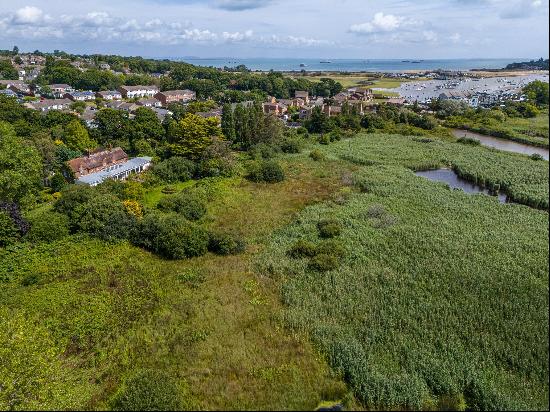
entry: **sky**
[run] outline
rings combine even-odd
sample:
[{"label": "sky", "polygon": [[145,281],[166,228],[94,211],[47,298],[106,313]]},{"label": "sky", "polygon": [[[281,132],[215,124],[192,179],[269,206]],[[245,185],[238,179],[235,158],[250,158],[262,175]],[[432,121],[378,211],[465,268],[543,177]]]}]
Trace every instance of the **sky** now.
[{"label": "sky", "polygon": [[11,49],[15,44],[23,51],[51,51],[58,49],[73,53],[139,55],[146,57],[222,57],[249,58],[260,57],[389,59],[394,58],[529,58],[548,57],[548,0],[85,0],[0,0],[0,49]]}]

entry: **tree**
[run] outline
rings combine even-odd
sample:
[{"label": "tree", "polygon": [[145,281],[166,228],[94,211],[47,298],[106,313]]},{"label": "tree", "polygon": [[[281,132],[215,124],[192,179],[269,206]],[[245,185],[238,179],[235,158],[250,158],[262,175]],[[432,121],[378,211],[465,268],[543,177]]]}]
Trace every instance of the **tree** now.
[{"label": "tree", "polygon": [[26,144],[22,139],[16,136],[12,126],[4,122],[0,122],[0,200],[19,201],[30,195],[41,186],[42,163],[39,154],[35,148]]},{"label": "tree", "polygon": [[106,108],[98,111],[95,118],[96,129],[93,131],[96,138],[102,145],[118,143],[128,146],[131,139],[131,124],[127,113],[122,111]]},{"label": "tree", "polygon": [[315,107],[312,112],[310,119],[306,121],[305,125],[310,133],[324,133],[330,131],[332,127],[329,117],[322,111],[320,107]]},{"label": "tree", "polygon": [[540,106],[549,104],[549,83],[537,80],[530,83],[522,89],[527,96],[529,100]]},{"label": "tree", "polygon": [[153,147],[157,146],[158,143],[165,139],[165,131],[159,119],[153,110],[145,107],[141,107],[136,110],[134,119],[131,123],[131,141],[132,151],[136,153],[138,152],[136,145],[137,141],[146,141]]},{"label": "tree", "polygon": [[206,118],[193,114],[186,114],[185,117],[178,122],[172,122],[169,127],[169,150],[170,154],[195,159],[199,158],[203,152],[212,142],[214,137],[221,137],[221,131],[215,118]]},{"label": "tree", "polygon": [[18,77],[18,72],[13,66],[9,60],[0,60],[0,78],[12,80],[16,80],[20,77]]},{"label": "tree", "polygon": [[235,125],[233,113],[233,110],[230,104],[225,104],[223,107],[222,113],[221,126],[223,134],[225,138],[231,141],[235,141]]},{"label": "tree", "polygon": [[86,128],[82,125],[80,121],[75,119],[65,126],[63,133],[63,141],[70,149],[77,150],[83,152],[93,149],[97,147],[97,143],[92,139],[90,137]]}]

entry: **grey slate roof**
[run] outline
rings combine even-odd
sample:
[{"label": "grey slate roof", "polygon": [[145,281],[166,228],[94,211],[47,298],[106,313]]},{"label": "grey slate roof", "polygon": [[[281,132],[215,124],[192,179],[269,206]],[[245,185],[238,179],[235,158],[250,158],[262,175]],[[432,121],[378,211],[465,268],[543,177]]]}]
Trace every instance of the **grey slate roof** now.
[{"label": "grey slate roof", "polygon": [[124,163],[111,166],[99,172],[88,174],[77,179],[76,183],[81,184],[88,184],[94,186],[101,183],[106,180],[112,178],[116,178],[125,174],[125,173],[134,171],[140,167],[144,167],[150,163],[152,159],[151,157],[139,157],[128,160]]}]

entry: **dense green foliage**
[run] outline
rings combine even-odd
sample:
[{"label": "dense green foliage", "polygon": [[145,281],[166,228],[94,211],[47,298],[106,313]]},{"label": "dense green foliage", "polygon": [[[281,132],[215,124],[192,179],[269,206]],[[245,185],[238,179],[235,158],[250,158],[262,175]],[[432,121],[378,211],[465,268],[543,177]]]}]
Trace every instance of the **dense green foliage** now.
[{"label": "dense green foliage", "polygon": [[[548,404],[548,213],[518,205],[501,204],[487,195],[473,196],[415,176],[407,167],[420,167],[442,155],[451,161],[460,157],[486,168],[489,162],[498,163],[502,178],[533,179],[530,160],[507,154],[500,155],[482,148],[436,142],[423,144],[406,137],[369,135],[349,142],[335,143],[322,150],[331,158],[346,157],[361,165],[353,180],[360,193],[350,195],[344,203],[327,202],[306,208],[290,226],[272,236],[272,245],[258,260],[261,270],[282,282],[282,298],[287,306],[285,318],[292,331],[307,333],[368,408],[506,410],[547,408]],[[335,260],[319,254],[310,261],[296,258],[311,255],[317,242],[319,219],[337,219],[344,223],[340,239],[346,251],[338,268]],[[548,185],[547,164],[539,178],[542,184]]]},{"label": "dense green foliage", "polygon": [[276,161],[272,160],[261,160],[252,162],[249,166],[249,172],[247,176],[249,180],[256,182],[275,183],[283,181],[285,177],[284,171],[280,165]]},{"label": "dense green foliage", "polygon": [[354,139],[343,144],[331,146],[333,152],[342,158],[360,164],[387,162],[401,165],[414,170],[434,169],[445,166],[453,168],[461,177],[485,187],[504,190],[513,201],[542,209],[548,209],[548,198],[549,194],[548,183],[548,162],[526,161],[527,157],[515,154],[502,152],[481,147],[471,146],[434,140],[422,143],[406,137],[394,135],[368,135],[366,144],[364,139]]},{"label": "dense green foliage", "polygon": [[123,386],[115,395],[111,401],[112,410],[129,411],[170,411],[181,410],[182,406],[182,402],[181,389],[175,384],[170,376],[164,372],[155,370],[141,370],[136,373],[125,381]]}]

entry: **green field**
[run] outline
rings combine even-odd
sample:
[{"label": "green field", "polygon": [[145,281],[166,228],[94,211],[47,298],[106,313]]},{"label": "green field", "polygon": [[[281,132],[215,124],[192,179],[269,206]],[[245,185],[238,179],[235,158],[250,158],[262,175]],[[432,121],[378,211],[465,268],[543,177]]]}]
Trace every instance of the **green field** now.
[{"label": "green field", "polygon": [[[245,254],[224,257],[209,254],[195,259],[167,261],[125,242],[107,243],[77,234],[56,242],[34,245],[23,243],[0,250],[0,375],[3,379],[0,409],[105,409],[124,380],[142,368],[165,370],[174,380],[184,396],[186,409],[311,410],[324,401],[343,401],[348,408],[424,408],[463,407],[548,408],[548,212],[520,205],[502,205],[489,196],[470,196],[415,176],[411,170],[449,166],[472,179],[498,185],[532,206],[543,207],[548,198],[548,162],[535,161],[523,156],[437,140],[390,135],[362,134],[355,138],[324,146],[309,142],[307,152],[279,157],[287,175],[284,183],[256,184],[239,177],[206,179],[173,185],[178,190],[195,185],[209,192],[208,212],[199,224],[242,236],[248,244]],[[315,224],[324,217],[334,217],[344,225],[340,239],[345,251],[338,269],[322,274],[307,269],[307,260],[290,259],[286,252],[298,237],[318,243]],[[163,195],[163,186],[148,188],[142,203],[152,209]],[[314,148],[326,153],[327,160],[313,161],[307,154]]]},{"label": "green field", "polygon": [[[340,371],[359,399],[369,408],[508,410],[548,408],[548,213],[523,206],[498,203],[496,199],[483,195],[469,195],[416,176],[409,168],[425,167],[424,159],[440,157],[438,150],[425,149],[434,143],[422,143],[400,136],[369,135],[330,146],[323,151],[332,159],[345,158],[364,165],[353,177],[355,188],[340,202],[327,202],[309,207],[296,217],[295,222],[272,236],[271,246],[258,261],[259,266],[282,284],[281,295],[286,307],[285,319],[289,328],[297,333],[307,333],[335,369]],[[299,240],[321,245],[327,241],[319,238],[317,223],[326,218],[340,221],[343,229],[337,240],[345,252],[337,269],[322,273],[311,270],[309,259],[290,258],[288,252]],[[457,144],[440,144],[457,147],[447,153],[451,160],[457,154],[481,164],[500,161],[502,179],[515,179],[513,165],[519,168],[518,173],[527,178],[530,166],[521,167],[519,159],[506,155],[500,159],[481,148],[467,149]],[[540,178],[548,185],[547,165],[546,176]]]},{"label": "green field", "polygon": [[[85,237],[73,236],[57,242],[35,246],[23,245],[0,250],[0,318],[1,324],[0,375],[9,385],[0,392],[0,409],[103,409],[124,379],[143,368],[160,369],[170,374],[181,388],[188,409],[288,409],[311,410],[322,402],[346,399],[348,391],[304,337],[286,332],[282,323],[280,305],[273,281],[254,272],[251,259],[262,246],[265,235],[288,222],[291,216],[307,204],[325,199],[337,188],[339,170],[330,176],[323,173],[320,165],[292,164],[287,167],[288,180],[278,185],[253,184],[241,179],[216,179],[209,182],[212,198],[203,225],[244,235],[248,243],[247,253],[223,258],[211,254],[195,259],[166,261],[125,242],[111,244]],[[157,187],[146,194],[146,203],[153,205],[163,194]]]}]

